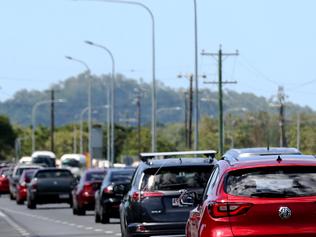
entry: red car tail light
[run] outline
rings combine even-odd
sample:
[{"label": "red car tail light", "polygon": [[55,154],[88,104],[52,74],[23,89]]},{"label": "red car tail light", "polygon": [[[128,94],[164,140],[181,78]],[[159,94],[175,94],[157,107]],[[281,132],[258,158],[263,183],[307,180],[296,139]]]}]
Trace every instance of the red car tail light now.
[{"label": "red car tail light", "polygon": [[144,198],[151,197],[162,197],[163,195],[163,193],[159,192],[149,192],[146,191],[142,192],[134,192],[132,195],[132,200],[135,201],[140,201],[144,199]]},{"label": "red car tail light", "polygon": [[93,184],[91,183],[85,183],[82,190],[83,195],[88,196],[92,195],[94,193]]},{"label": "red car tail light", "polygon": [[104,193],[109,194],[113,193],[113,186],[110,185],[110,186],[104,188],[103,191]]},{"label": "red car tail light", "polygon": [[209,214],[214,218],[219,218],[224,217],[235,216],[245,214],[252,206],[252,204],[248,203],[232,203],[224,202],[222,203],[212,203],[208,205]]}]

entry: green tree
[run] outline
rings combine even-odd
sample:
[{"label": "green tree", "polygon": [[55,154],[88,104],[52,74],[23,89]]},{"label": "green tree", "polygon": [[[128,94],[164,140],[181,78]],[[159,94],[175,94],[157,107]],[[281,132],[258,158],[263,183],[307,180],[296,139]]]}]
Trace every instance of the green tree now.
[{"label": "green tree", "polygon": [[16,135],[12,126],[9,120],[6,116],[1,115],[0,118],[0,159],[5,159],[13,155],[14,146],[16,137]]}]

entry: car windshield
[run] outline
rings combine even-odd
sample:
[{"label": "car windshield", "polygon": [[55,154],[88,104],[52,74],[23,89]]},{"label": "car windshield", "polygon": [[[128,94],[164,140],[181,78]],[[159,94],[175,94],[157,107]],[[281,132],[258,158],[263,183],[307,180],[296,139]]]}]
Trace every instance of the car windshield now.
[{"label": "car windshield", "polygon": [[316,167],[279,167],[275,168],[270,168],[250,169],[230,172],[226,180],[226,186],[225,191],[229,194],[236,196],[259,197],[288,197],[311,196],[316,196]]},{"label": "car windshield", "polygon": [[79,161],[75,159],[67,159],[63,161],[62,164],[63,166],[67,166],[72,167],[80,168],[81,166]]},{"label": "car windshield", "polygon": [[131,170],[129,171],[119,171],[113,172],[111,173],[110,182],[129,182],[131,179],[134,172],[135,171]]},{"label": "car windshield", "polygon": [[48,156],[37,156],[32,159],[32,163],[37,164],[43,165],[49,167],[55,167],[55,159],[52,158]]},{"label": "car windshield", "polygon": [[36,174],[36,178],[70,178],[72,177],[72,173],[71,175],[70,171],[66,170],[51,170],[47,171],[41,171]]},{"label": "car windshield", "polygon": [[90,182],[99,181],[99,182],[102,181],[106,173],[106,171],[102,171],[98,172],[90,172],[86,174],[86,181]]},{"label": "car windshield", "polygon": [[212,171],[212,167],[204,167],[197,166],[193,167],[166,167],[159,169],[161,170],[156,169],[152,169],[146,170],[141,185],[141,190],[150,191],[154,191],[159,190],[163,191],[185,189],[191,189],[204,188],[207,182]]}]

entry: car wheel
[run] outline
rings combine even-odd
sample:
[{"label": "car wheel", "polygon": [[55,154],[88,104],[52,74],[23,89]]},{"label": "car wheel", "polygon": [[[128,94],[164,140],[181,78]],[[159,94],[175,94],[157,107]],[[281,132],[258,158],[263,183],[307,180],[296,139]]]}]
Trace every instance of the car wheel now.
[{"label": "car wheel", "polygon": [[23,205],[24,203],[24,201],[20,199],[18,195],[17,195],[16,199],[16,203],[19,205]]},{"label": "car wheel", "polygon": [[127,223],[124,217],[123,221],[121,217],[120,219],[120,221],[121,233],[122,237],[128,237],[132,236],[128,233],[127,228]]},{"label": "car wheel", "polygon": [[72,208],[73,215],[78,215],[78,214],[77,207],[76,209],[74,205]]},{"label": "car wheel", "polygon": [[101,211],[101,222],[102,224],[106,224],[110,222],[110,219],[108,214],[104,209],[104,207],[102,207],[100,213]]},{"label": "car wheel", "polygon": [[95,213],[95,223],[100,223],[101,221],[101,219],[99,214],[96,210]]},{"label": "car wheel", "polygon": [[86,210],[83,208],[77,207],[77,214],[83,216],[86,214]]},{"label": "car wheel", "polygon": [[30,209],[36,209],[36,203],[34,201],[28,200],[27,204],[27,208]]}]

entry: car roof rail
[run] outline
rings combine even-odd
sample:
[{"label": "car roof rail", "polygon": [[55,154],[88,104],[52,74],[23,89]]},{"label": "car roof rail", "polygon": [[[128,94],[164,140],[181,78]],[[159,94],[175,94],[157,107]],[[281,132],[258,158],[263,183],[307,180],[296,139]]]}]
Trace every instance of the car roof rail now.
[{"label": "car roof rail", "polygon": [[198,155],[200,156],[204,156],[207,158],[212,158],[212,160],[215,156],[216,152],[215,150],[198,150],[196,151],[186,151],[168,152],[158,152],[144,153],[140,153],[140,157],[141,161],[145,162],[150,159],[158,159],[177,158],[175,157],[182,156],[179,158],[183,158],[183,156],[187,156],[189,155],[194,156]]}]

